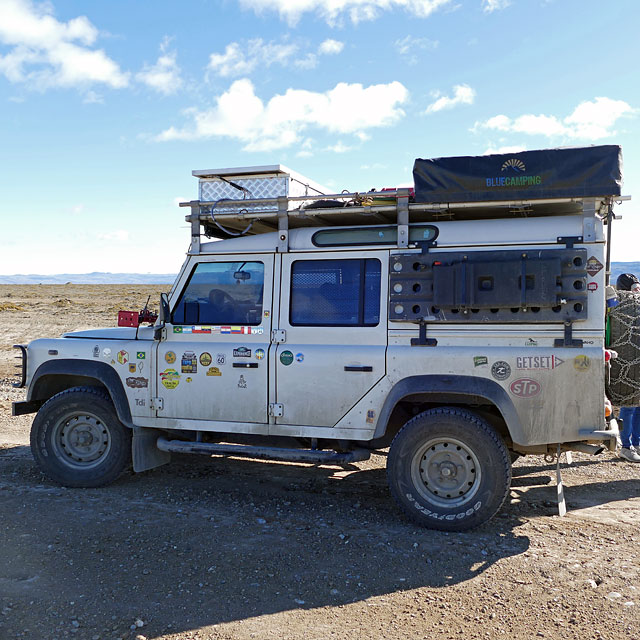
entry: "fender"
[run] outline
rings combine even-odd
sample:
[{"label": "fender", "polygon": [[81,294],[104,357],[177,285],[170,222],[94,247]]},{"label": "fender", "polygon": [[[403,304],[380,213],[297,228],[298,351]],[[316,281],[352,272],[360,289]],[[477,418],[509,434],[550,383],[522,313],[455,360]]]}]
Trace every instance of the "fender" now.
[{"label": "fender", "polygon": [[457,375],[421,375],[404,378],[393,387],[387,397],[380,413],[374,434],[373,439],[382,437],[385,433],[388,421],[394,408],[398,402],[412,395],[418,395],[422,398],[441,400],[444,395],[453,397],[448,400],[453,402],[471,397],[485,399],[497,407],[504,419],[513,442],[517,443],[526,441],[521,423],[512,401],[505,390],[496,382],[485,378]]},{"label": "fender", "polygon": [[[34,374],[28,389],[27,402],[45,400],[63,389],[69,388],[68,384],[60,388],[60,384],[54,384],[50,387],[46,378],[53,376],[58,377],[70,377],[74,379],[74,386],[91,385],[92,380],[100,382],[106,389],[110,396],[116,410],[119,419],[125,426],[133,428],[131,413],[127,397],[120,378],[116,372],[110,365],[99,361],[68,359],[50,360],[40,365]],[[47,393],[52,389],[54,393]]]}]

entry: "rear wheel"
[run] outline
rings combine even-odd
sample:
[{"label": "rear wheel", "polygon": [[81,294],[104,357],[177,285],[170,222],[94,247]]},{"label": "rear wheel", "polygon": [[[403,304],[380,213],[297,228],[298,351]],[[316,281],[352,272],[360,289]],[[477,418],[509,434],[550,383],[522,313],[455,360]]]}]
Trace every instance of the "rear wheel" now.
[{"label": "rear wheel", "polygon": [[103,391],[90,387],[75,387],[55,395],[42,406],[34,420],[31,431],[31,449],[36,462],[42,471],[54,481],[69,487],[96,487],[110,484],[127,468],[131,460],[131,433],[119,420],[109,397]]},{"label": "rear wheel", "polygon": [[443,407],[423,412],[405,424],[395,437],[390,449],[387,468],[389,485],[395,499],[406,514],[420,525],[439,530],[460,531],[475,527],[489,520],[501,507],[506,497],[511,482],[511,466],[509,453],[501,437],[482,419],[471,411],[450,407]]}]

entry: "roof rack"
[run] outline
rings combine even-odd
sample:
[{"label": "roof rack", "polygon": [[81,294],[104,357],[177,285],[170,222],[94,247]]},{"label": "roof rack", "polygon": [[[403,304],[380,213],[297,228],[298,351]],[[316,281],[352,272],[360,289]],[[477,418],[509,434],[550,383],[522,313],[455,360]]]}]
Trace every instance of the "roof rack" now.
[{"label": "roof rack", "polygon": [[585,219],[585,236],[589,235],[589,227],[595,232],[593,218],[597,216],[607,221],[612,217],[612,203],[629,200],[629,196],[580,197],[470,202],[411,203],[413,190],[408,188],[381,191],[329,193],[322,187],[282,165],[207,170],[191,172],[200,180],[200,199],[179,204],[192,210],[185,218],[191,225],[192,243],[190,253],[200,254],[200,238],[203,230],[206,237],[223,239],[278,231],[278,252],[288,252],[289,229],[312,227],[398,225],[398,248],[409,247],[409,224],[452,220],[571,215],[582,215]]}]

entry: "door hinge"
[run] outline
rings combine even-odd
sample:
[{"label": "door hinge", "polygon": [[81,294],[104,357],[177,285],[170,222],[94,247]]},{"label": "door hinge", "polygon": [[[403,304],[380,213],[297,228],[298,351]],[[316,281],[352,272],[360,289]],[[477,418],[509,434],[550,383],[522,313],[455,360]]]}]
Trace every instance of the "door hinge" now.
[{"label": "door hinge", "polygon": [[269,403],[269,415],[275,417],[282,417],[284,414],[284,408],[283,404],[277,403]]},{"label": "door hinge", "polygon": [[271,342],[274,343],[285,343],[286,341],[286,331],[284,330],[272,330],[271,335]]},{"label": "door hinge", "polygon": [[152,397],[150,400],[150,408],[153,410],[163,410],[164,406],[164,403],[163,398],[159,397]]}]

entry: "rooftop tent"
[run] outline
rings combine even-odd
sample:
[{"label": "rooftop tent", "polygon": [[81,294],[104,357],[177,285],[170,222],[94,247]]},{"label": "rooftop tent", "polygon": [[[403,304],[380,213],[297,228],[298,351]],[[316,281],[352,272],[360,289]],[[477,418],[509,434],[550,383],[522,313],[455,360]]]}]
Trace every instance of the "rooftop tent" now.
[{"label": "rooftop tent", "polygon": [[505,200],[590,197],[597,196],[616,196],[621,194],[622,178],[622,156],[621,147],[617,145],[549,149],[477,156],[448,157],[431,159],[416,159],[414,165],[415,203],[475,202]]}]

